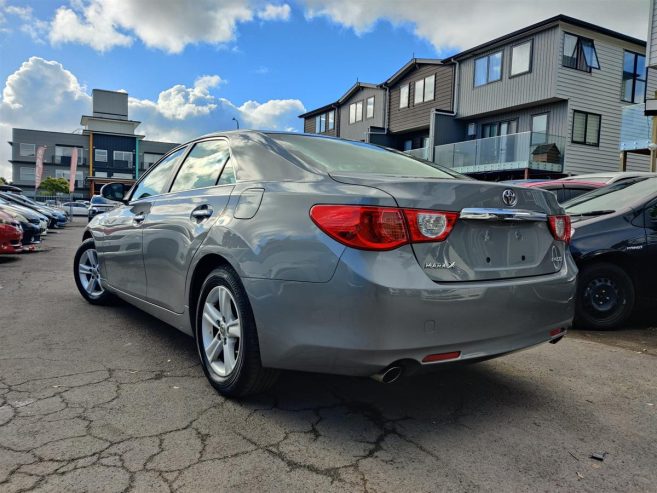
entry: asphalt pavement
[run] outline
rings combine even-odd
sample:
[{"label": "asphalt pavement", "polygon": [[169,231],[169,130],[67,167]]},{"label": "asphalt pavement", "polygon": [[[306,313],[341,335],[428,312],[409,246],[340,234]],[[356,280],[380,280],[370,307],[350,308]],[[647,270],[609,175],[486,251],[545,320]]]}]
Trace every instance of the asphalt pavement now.
[{"label": "asphalt pavement", "polygon": [[75,289],[72,271],[73,254],[81,239],[83,218],[77,224],[49,234],[42,252],[0,258],[0,492],[23,491],[341,491],[657,491],[657,333],[652,322],[641,322],[637,328],[606,334],[573,332],[557,345],[549,344],[476,365],[458,367],[385,385],[366,379],[285,372],[276,387],[267,394],[242,401],[226,400],[214,392],[203,376],[192,339],[131,306],[95,307],[85,302]]}]

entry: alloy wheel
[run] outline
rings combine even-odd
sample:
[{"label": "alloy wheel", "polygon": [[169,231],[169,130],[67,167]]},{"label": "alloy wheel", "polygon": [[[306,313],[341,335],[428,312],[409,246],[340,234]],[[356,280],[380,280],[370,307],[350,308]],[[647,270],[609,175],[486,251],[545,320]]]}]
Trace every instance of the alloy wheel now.
[{"label": "alloy wheel", "polygon": [[229,289],[223,286],[216,286],[208,294],[203,307],[202,326],[202,339],[203,349],[209,365],[213,372],[221,377],[226,377],[234,370],[239,356],[241,333],[241,326],[239,316],[233,296]]},{"label": "alloy wheel", "polygon": [[105,292],[101,281],[100,270],[97,253],[95,249],[90,248],[85,250],[80,257],[78,268],[78,275],[83,288],[90,297],[94,298],[98,298]]}]

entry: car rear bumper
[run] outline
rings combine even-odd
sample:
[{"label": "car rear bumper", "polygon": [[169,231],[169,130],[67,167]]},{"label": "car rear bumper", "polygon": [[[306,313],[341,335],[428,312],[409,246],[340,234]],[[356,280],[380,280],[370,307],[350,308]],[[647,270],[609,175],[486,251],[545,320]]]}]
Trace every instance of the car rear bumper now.
[{"label": "car rear bumper", "polygon": [[501,281],[438,283],[431,281],[421,269],[408,247],[376,254],[346,249],[332,279],[325,283],[307,283],[279,280],[243,279],[253,308],[258,330],[263,366],[351,375],[371,375],[400,360],[409,360],[427,367],[443,363],[420,363],[426,355],[460,351],[458,361],[486,359],[562,337],[564,333],[549,335],[552,330],[569,328],[573,319],[577,269],[569,253],[561,270],[555,274]]}]

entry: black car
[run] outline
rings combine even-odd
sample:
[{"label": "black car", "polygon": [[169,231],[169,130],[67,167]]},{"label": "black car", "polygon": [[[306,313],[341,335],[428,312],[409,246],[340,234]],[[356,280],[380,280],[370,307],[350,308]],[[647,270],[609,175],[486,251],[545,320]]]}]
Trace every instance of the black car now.
[{"label": "black car", "polygon": [[88,211],[88,219],[90,222],[92,218],[101,213],[111,210],[122,203],[113,201],[106,198],[100,195],[93,195],[91,199]]},{"label": "black car", "polygon": [[607,330],[619,327],[628,319],[638,301],[645,300],[654,302],[657,298],[657,178],[642,177],[615,183],[588,193],[563,204],[572,221],[573,233],[570,246],[571,252],[580,270],[576,308],[576,323],[579,327],[600,330]]}]

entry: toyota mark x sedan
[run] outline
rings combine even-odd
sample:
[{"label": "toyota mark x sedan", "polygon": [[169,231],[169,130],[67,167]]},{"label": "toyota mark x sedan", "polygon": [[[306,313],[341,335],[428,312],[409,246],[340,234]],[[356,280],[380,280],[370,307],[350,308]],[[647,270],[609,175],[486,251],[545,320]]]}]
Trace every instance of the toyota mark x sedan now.
[{"label": "toyota mark x sedan", "polygon": [[450,362],[482,360],[561,338],[572,323],[577,269],[567,248],[571,222],[550,192],[475,181],[404,154],[372,145],[325,137],[285,133],[239,131],[207,136],[175,148],[147,171],[129,191],[120,183],[105,184],[101,195],[121,205],[90,220],[74,259],[74,277],[81,295],[92,304],[107,304],[119,297],[194,337],[205,374],[219,393],[236,396],[262,391],[274,382],[279,368],[372,377],[384,382]]}]

